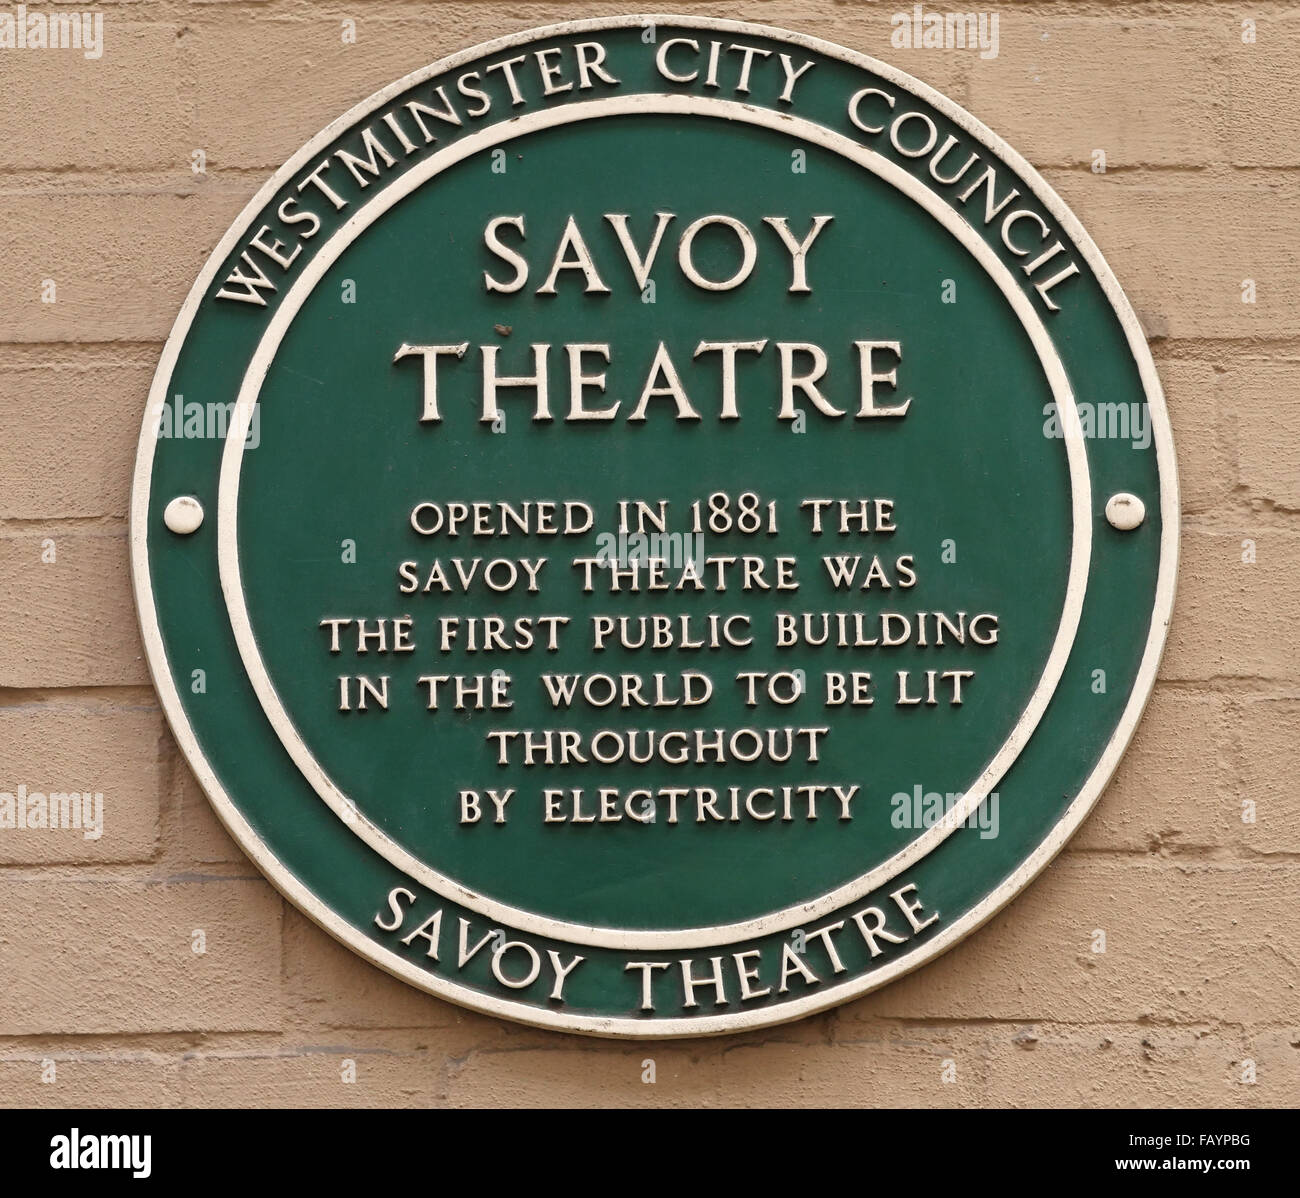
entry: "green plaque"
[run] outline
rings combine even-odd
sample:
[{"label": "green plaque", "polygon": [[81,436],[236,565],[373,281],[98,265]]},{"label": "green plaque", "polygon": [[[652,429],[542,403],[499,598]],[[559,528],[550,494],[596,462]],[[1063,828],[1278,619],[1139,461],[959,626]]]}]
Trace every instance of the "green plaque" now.
[{"label": "green plaque", "polygon": [[890,66],[805,36],[728,21],[632,16],[555,25],[465,51],[386,87],[313,138],[253,199],[204,266],[161,357],[142,434],[132,502],[133,570],[147,653],[173,732],[226,827],[256,864],[302,910],[367,959],[435,995],[530,1024],[611,1036],[701,1035],[778,1023],[854,998],[932,959],[999,910],[1046,865],[1091,809],[1130,739],[1154,679],[1173,599],[1179,517],[1172,442],[1159,384],[1136,317],[1097,248],[1039,174],[966,111]]}]

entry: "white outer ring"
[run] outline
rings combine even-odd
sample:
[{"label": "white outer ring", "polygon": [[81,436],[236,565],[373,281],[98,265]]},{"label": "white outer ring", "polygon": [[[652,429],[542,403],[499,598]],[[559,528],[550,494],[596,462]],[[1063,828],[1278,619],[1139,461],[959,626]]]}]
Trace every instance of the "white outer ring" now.
[{"label": "white outer ring", "polygon": [[[726,944],[801,926],[871,893],[932,851],[967,820],[1012,765],[1032,735],[1055,692],[1073,646],[1087,585],[1093,533],[1090,475],[1075,400],[1059,354],[1041,318],[1011,272],[965,218],[897,164],[848,137],[794,116],[710,97],[645,93],[575,103],[527,114],[485,128],[422,160],[363,206],[316,253],[281,300],[251,358],[230,418],[220,473],[217,536],[221,583],[232,627],[248,677],[279,740],[316,793],[361,840],[403,872],[448,899],[466,905],[488,919],[540,935],[581,944],[614,949],[676,950]],[[750,919],[725,924],[661,930],[612,928],[544,916],[467,888],[399,845],[339,788],[303,740],[269,676],[248,614],[238,548],[238,504],[241,470],[255,406],[282,339],[319,281],[356,239],[400,201],[446,169],[494,145],[552,127],[632,113],[715,117],[756,125],[826,148],[875,174],[918,204],[965,248],[996,283],[1033,343],[1061,418],[1071,480],[1072,534],[1068,580],[1058,625],[1046,663],[1019,718],[996,753],[948,814],[878,866],[817,897]]]},{"label": "white outer ring", "polygon": [[[256,194],[215,247],[191,289],[165,344],[144,416],[134,475],[130,520],[132,581],[148,664],[172,732],[225,827],[262,873],[305,914],[364,958],[418,988],[473,1009],[536,1026],[603,1036],[657,1038],[714,1035],[789,1022],[870,992],[938,956],[991,918],[1053,859],[1091,810],[1127,748],[1152,690],[1171,619],[1177,571],[1180,518],[1175,453],[1162,389],[1138,319],[1102,254],[1061,198],[1011,146],[941,93],[885,63],[807,35],[746,22],[657,14],[587,19],[532,29],[469,48],[395,81],[335,120],[286,162]],[[1048,837],[996,888],[936,935],[873,972],[785,1004],[728,1015],[677,1018],[655,1021],[562,1013],[474,991],[427,972],[369,938],[330,910],[268,849],[230,799],[202,753],[176,688],[160,631],[150,582],[147,543],[151,474],[159,424],[149,415],[165,403],[170,379],[191,321],[224,259],[235,248],[245,228],[284,183],[333,139],[390,99],[426,79],[492,53],[545,38],[657,24],[769,38],[868,70],[927,103],[965,130],[1015,172],[1062,227],[1099,282],[1120,321],[1143,384],[1151,418],[1160,481],[1161,551],[1150,630],[1134,685],[1118,725],[1087,781]]]}]

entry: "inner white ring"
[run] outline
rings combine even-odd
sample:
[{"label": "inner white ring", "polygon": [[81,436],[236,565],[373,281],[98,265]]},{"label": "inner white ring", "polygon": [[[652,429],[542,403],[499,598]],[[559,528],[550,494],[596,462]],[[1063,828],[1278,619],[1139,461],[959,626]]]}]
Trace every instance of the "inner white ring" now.
[{"label": "inner white ring", "polygon": [[[865,896],[928,854],[969,817],[1010,767],[1038,724],[1060,680],[1076,635],[1087,583],[1092,537],[1091,487],[1079,416],[1064,367],[1042,320],[1008,268],[964,218],[901,167],[851,139],[800,118],[722,99],[684,95],[640,95],[576,102],[554,110],[531,113],[469,135],[419,163],[356,212],[311,259],[273,314],[246,371],[231,418],[220,471],[217,537],[221,584],[233,631],[247,674],[273,729],[303,775],[336,815],[371,848],[422,885],[493,920],[543,936],[605,948],[682,949],[724,944],[797,927]],[[436,174],[484,149],[542,129],[584,120],[632,113],[714,116],[767,128],[826,148],[867,169],[918,203],[971,253],[999,287],[1031,339],[1049,383],[1064,434],[1072,493],[1072,540],[1069,575],[1061,619],[1043,674],[1009,737],[950,814],[874,869],[816,898],[752,919],[723,925],[665,930],[608,928],[560,920],[506,904],[466,887],[407,852],[376,825],[337,787],[304,743],[270,680],[256,642],[245,601],[238,551],[238,492],[244,450],[257,397],[285,333],[313,288],[348,246],[391,207]]]}]

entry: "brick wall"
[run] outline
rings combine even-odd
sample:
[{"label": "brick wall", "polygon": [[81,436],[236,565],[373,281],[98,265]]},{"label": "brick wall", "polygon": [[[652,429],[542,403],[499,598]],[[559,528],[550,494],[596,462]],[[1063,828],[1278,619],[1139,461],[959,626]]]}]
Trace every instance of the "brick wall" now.
[{"label": "brick wall", "polygon": [[[100,840],[0,837],[0,1103],[57,1105],[870,1103],[883,1105],[1070,1104],[1275,1106],[1300,1104],[1300,635],[1300,235],[1300,11],[1281,4],[1043,2],[1000,5],[1000,55],[890,48],[890,3],[673,4],[676,10],[751,19],[810,33],[889,60],[963,103],[1044,172],[1103,248],[1150,334],[1175,425],[1184,507],[1183,567],[1171,641],[1148,714],[1118,776],[1070,848],[1010,909],[944,957],[893,986],[835,1011],[772,1031],[679,1044],[604,1043],[518,1027],[439,1003],[365,964],[284,903],[222,832],[167,732],[144,663],[128,584],[126,514],[137,432],[160,346],[203,259],[264,178],[315,132],[370,92],[437,57],[509,31],[626,6],[402,2],[103,0],[106,52],[98,62],[63,53],[4,54],[0,76],[0,789],[104,791],[107,831]],[[342,43],[342,20],[357,21],[357,43]],[[1256,22],[1257,41],[1243,43],[1242,18]],[[1107,952],[1092,952],[1093,930],[1106,931]]]}]

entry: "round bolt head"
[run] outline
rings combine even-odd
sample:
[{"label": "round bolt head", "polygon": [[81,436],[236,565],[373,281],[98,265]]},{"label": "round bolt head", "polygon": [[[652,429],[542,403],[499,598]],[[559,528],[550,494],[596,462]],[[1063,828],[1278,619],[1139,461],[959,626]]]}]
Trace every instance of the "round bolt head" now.
[{"label": "round bolt head", "polygon": [[1106,504],[1105,513],[1108,522],[1115,528],[1122,531],[1129,531],[1135,529],[1144,521],[1146,512],[1144,502],[1135,495],[1125,492],[1120,492],[1113,495]]},{"label": "round bolt head", "polygon": [[202,523],[205,515],[203,508],[199,501],[191,496],[177,496],[167,504],[163,514],[164,522],[168,529],[179,535],[189,535],[196,531]]}]

